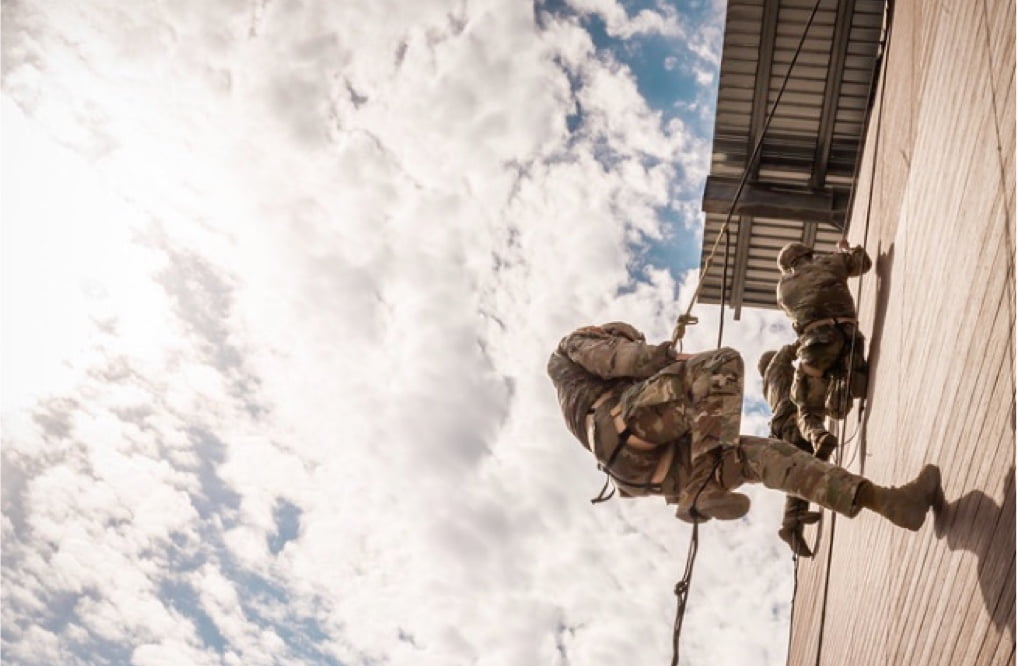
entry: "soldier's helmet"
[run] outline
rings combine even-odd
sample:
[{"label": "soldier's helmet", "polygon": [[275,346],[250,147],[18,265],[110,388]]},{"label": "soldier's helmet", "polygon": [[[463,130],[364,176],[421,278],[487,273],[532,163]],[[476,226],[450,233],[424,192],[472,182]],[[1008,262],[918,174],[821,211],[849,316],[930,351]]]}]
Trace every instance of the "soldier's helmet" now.
[{"label": "soldier's helmet", "polygon": [[624,322],[611,322],[602,325],[601,328],[611,334],[621,336],[633,341],[644,342],[646,337],[631,325]]},{"label": "soldier's helmet", "polygon": [[762,378],[765,374],[766,370],[770,363],[776,353],[774,350],[770,350],[763,353],[759,359],[758,364],[758,370]]},{"label": "soldier's helmet", "polygon": [[788,273],[792,268],[801,258],[813,255],[813,249],[799,242],[792,242],[785,245],[781,250],[777,258],[777,264],[782,273]]}]

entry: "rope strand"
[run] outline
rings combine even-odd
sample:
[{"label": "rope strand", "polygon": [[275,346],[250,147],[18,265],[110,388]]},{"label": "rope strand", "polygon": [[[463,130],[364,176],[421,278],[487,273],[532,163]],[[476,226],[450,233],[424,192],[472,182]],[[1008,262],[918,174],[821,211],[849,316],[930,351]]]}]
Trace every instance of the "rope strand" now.
[{"label": "rope strand", "polygon": [[[710,268],[719,245],[722,233],[726,235],[726,248],[721,291],[721,307],[718,337],[718,348],[720,348],[723,336],[725,294],[728,276],[728,263],[730,252],[730,234],[729,227],[734,210],[762,149],[763,141],[789,81],[822,0],[816,0],[784,77],[778,93],[757,139],[752,153],[747,162],[724,223],[715,241],[699,276],[697,286],[684,314],[679,316],[672,337],[672,345],[679,344],[678,351],[682,349],[681,341],[685,333],[686,326],[697,323],[697,319],[690,314],[699,296],[705,276]],[[680,633],[694,565],[698,547],[698,525],[695,521],[683,578],[676,585],[677,607],[673,630],[673,654],[671,666],[678,666]],[[696,502],[711,477],[709,476],[694,497],[691,510],[696,520]],[[715,464],[715,472],[721,461],[720,455]]]}]

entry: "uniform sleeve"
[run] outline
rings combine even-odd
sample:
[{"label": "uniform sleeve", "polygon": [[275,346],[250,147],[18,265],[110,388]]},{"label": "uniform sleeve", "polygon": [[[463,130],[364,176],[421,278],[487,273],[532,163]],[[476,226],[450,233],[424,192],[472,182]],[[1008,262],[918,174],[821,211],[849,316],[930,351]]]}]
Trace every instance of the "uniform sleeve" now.
[{"label": "uniform sleeve", "polygon": [[773,357],[768,367],[771,368],[783,368],[791,365],[796,356],[797,347],[793,344],[784,345]]},{"label": "uniform sleeve", "polygon": [[590,329],[582,329],[564,338],[559,347],[560,352],[589,372],[604,379],[627,378],[646,379],[675,361],[674,352],[669,341],[654,346]]},{"label": "uniform sleeve", "polygon": [[842,254],[847,272],[849,276],[859,276],[871,269],[872,263],[871,259],[864,248],[860,245],[857,245],[848,252]]}]

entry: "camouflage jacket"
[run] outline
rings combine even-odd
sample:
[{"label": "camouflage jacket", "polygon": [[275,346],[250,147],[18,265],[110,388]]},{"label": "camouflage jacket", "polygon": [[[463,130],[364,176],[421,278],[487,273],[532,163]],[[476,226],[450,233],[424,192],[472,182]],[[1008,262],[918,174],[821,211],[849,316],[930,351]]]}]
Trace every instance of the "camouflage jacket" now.
[{"label": "camouflage jacket", "polygon": [[556,388],[561,409],[568,427],[575,437],[587,447],[586,417],[592,405],[600,395],[611,389],[621,390],[637,381],[648,378],[675,361],[674,351],[669,341],[653,346],[601,327],[583,327],[564,337],[548,361],[547,370]]},{"label": "camouflage jacket", "polygon": [[856,314],[855,304],[847,283],[849,277],[861,275],[870,269],[872,262],[864,248],[857,246],[848,252],[836,252],[818,256],[782,275],[777,286],[777,303],[792,320],[793,327],[798,333],[811,322],[832,317],[855,318]]}]

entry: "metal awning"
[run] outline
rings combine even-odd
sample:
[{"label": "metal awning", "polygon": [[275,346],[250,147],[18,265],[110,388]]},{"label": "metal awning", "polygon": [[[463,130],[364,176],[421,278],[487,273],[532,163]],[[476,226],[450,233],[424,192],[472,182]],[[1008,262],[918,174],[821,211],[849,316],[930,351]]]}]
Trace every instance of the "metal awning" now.
[{"label": "metal awning", "polygon": [[[842,234],[866,124],[869,94],[884,18],[884,0],[822,0],[763,141],[729,225],[728,269],[725,299],[739,317],[742,306],[775,308],[776,254],[785,243],[797,240],[822,250],[833,250]],[[721,65],[710,174],[706,183],[702,207],[706,215],[700,270],[724,224],[740,182],[794,56],[816,0],[729,0]],[[719,304],[727,243],[723,238],[710,269],[703,279],[699,302]]]}]

